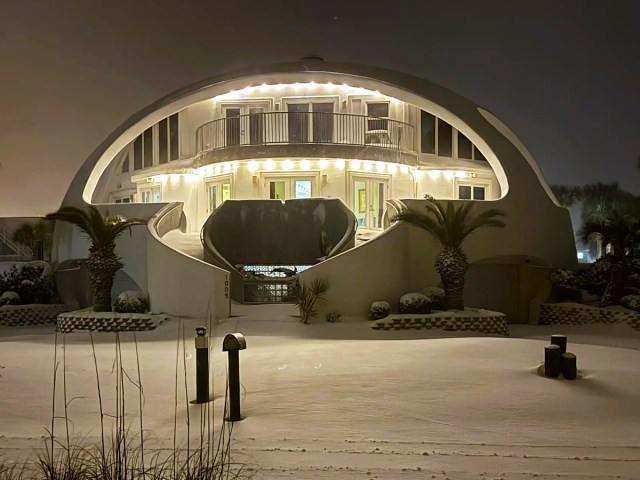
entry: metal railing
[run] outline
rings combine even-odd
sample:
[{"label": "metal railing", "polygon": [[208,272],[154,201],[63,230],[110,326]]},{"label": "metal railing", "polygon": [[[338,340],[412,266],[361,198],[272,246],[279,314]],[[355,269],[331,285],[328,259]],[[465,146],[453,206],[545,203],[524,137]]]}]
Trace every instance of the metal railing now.
[{"label": "metal railing", "polygon": [[406,123],[386,118],[347,114],[312,112],[269,112],[243,115],[215,120],[200,126],[196,132],[196,145],[198,155],[205,152],[240,146],[278,144],[323,144],[368,146],[400,151],[415,152],[414,126]]}]

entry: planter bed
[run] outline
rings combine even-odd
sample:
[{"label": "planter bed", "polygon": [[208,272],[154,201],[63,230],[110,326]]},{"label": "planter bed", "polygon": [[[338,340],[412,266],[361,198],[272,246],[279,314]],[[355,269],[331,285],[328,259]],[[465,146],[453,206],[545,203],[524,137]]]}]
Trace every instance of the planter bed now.
[{"label": "planter bed", "polygon": [[466,309],[462,311],[436,311],[429,314],[392,314],[373,323],[372,328],[378,330],[408,330],[437,329],[449,331],[473,331],[486,334],[495,334],[505,336],[509,335],[505,314],[483,309]]},{"label": "planter bed", "polygon": [[63,312],[68,311],[73,308],[63,304],[27,304],[25,305],[7,305],[0,307],[0,325],[5,326],[25,326],[34,325],[55,324],[57,316]]},{"label": "planter bed", "polygon": [[144,331],[153,330],[168,318],[166,315],[158,314],[152,314],[104,312],[95,312],[89,309],[61,313],[57,318],[57,331],[63,333],[69,333],[77,331],[118,332],[123,331]]},{"label": "planter bed", "polygon": [[616,323],[627,324],[636,329],[640,330],[640,313],[625,309],[612,309],[568,302],[566,303],[544,303],[540,305],[539,325],[554,325],[554,324],[567,325],[600,324],[612,324]]}]

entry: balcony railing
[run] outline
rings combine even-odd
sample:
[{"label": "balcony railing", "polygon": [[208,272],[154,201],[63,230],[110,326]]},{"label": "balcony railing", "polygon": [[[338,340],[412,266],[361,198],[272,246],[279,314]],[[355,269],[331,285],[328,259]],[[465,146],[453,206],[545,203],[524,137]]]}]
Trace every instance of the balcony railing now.
[{"label": "balcony railing", "polygon": [[312,112],[272,112],[236,116],[215,120],[199,127],[196,132],[197,154],[233,147],[281,144],[324,144],[375,147],[404,152],[415,152],[414,127],[409,124],[386,118],[347,114]]}]

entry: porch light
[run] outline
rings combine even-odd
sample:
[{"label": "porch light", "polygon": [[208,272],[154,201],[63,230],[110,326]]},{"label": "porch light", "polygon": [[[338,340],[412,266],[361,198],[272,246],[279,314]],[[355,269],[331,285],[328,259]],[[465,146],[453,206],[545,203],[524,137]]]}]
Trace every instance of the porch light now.
[{"label": "porch light", "polygon": [[293,162],[290,160],[286,160],[282,162],[282,168],[285,170],[292,170],[293,168]]},{"label": "porch light", "polygon": [[230,173],[231,169],[231,167],[229,163],[225,163],[223,167],[223,171],[225,174]]},{"label": "porch light", "polygon": [[257,161],[253,160],[250,160],[248,164],[248,170],[252,172],[254,172],[259,168],[259,164]]},{"label": "porch light", "polygon": [[276,165],[275,166],[275,162],[271,159],[264,162],[264,166],[266,170],[274,170]]},{"label": "porch light", "polygon": [[260,87],[261,90],[263,91],[267,89],[268,87],[269,86],[265,83],[263,83]]},{"label": "porch light", "polygon": [[456,171],[455,173],[455,177],[458,178],[466,178],[468,176],[466,171]]},{"label": "porch light", "polygon": [[440,170],[430,170],[428,173],[430,178],[434,180],[438,179],[440,176]]},{"label": "porch light", "polygon": [[345,163],[346,163],[344,159],[337,159],[335,162],[336,167],[340,169],[344,169],[345,167]]},{"label": "porch light", "polygon": [[450,180],[451,179],[454,177],[454,172],[450,170],[446,170],[444,173],[445,177]]},{"label": "porch light", "polygon": [[329,161],[325,159],[323,159],[319,161],[318,164],[321,169],[326,169],[329,165]]},{"label": "porch light", "polygon": [[300,162],[300,165],[301,169],[306,170],[310,169],[311,167],[311,163],[310,161],[305,159]]},{"label": "porch light", "polygon": [[312,88],[316,87],[316,83],[313,81],[312,81],[307,85],[311,88]]},{"label": "porch light", "polygon": [[401,165],[400,170],[401,172],[405,174],[409,172],[409,167],[406,165]]},{"label": "porch light", "polygon": [[423,171],[416,169],[412,171],[412,174],[415,180],[420,180],[423,176]]},{"label": "porch light", "polygon": [[385,164],[381,162],[377,162],[379,163],[376,163],[376,171],[380,173],[384,172],[385,168]]},{"label": "porch light", "polygon": [[215,166],[215,174],[218,175],[220,174],[220,165],[218,164],[216,165]]},{"label": "porch light", "polygon": [[361,162],[358,160],[351,160],[350,162],[350,166],[351,168],[356,170],[360,169]]},{"label": "porch light", "polygon": [[238,169],[238,164],[235,160],[232,164],[232,168],[235,173]]},{"label": "porch light", "polygon": [[364,165],[364,169],[367,171],[371,171],[373,166],[371,162],[365,162]]},{"label": "porch light", "polygon": [[397,171],[397,165],[395,164],[388,164],[387,167],[388,172],[392,174],[395,174]]}]

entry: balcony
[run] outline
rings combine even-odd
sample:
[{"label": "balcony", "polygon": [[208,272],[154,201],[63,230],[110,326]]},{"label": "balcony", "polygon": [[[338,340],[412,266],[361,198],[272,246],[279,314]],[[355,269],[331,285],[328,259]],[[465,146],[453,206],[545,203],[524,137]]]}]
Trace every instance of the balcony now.
[{"label": "balcony", "polygon": [[413,125],[386,118],[347,114],[312,112],[271,112],[235,116],[212,121],[199,127],[196,132],[196,146],[199,165],[245,158],[289,157],[307,157],[354,158],[415,165],[417,160]]}]

